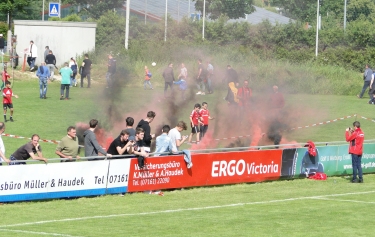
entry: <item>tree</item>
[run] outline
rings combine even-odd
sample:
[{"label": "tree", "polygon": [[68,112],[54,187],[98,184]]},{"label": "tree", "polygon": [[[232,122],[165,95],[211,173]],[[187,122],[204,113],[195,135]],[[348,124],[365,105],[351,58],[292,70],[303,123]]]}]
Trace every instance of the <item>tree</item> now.
[{"label": "tree", "polygon": [[[9,18],[12,19],[12,17],[15,11],[19,11],[23,12],[25,8],[31,5],[31,0],[9,0],[5,1],[1,1],[0,4],[0,12],[5,15],[7,15],[9,12]],[[9,30],[11,28],[10,25],[9,26]],[[11,20],[10,19],[9,24],[10,24]]]},{"label": "tree", "polygon": [[124,3],[124,0],[66,0],[66,4],[67,3],[74,5],[79,5],[82,7],[80,11],[80,14],[89,15],[87,16],[91,17],[95,19],[98,19],[108,11],[122,7]]},{"label": "tree", "polygon": [[[206,13],[210,19],[218,19],[221,15],[225,15],[231,19],[245,18],[245,14],[249,14],[255,11],[255,9],[253,6],[253,0],[206,0],[206,5],[205,7]],[[199,11],[203,13],[203,4],[204,0],[193,0],[196,1],[195,8]]]}]

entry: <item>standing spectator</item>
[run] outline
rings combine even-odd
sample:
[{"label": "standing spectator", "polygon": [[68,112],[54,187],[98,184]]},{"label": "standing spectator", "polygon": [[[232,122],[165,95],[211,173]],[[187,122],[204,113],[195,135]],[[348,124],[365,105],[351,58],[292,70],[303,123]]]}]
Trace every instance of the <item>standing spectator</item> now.
[{"label": "standing spectator", "polygon": [[38,53],[37,52],[37,47],[31,39],[30,44],[28,50],[28,54],[27,61],[30,68],[30,71],[34,71],[36,70],[35,63]]},{"label": "standing spectator", "polygon": [[80,151],[78,138],[76,135],[76,128],[73,126],[69,126],[67,129],[67,136],[64,136],[58,144],[56,148],[55,153],[62,158],[66,158],[66,160],[60,160],[60,162],[73,162],[76,160],[72,158],[74,158],[79,159],[80,157],[78,155]]},{"label": "standing spectator", "polygon": [[91,70],[92,62],[89,58],[88,54],[85,54],[84,56],[85,58],[82,63],[82,67],[81,82],[81,88],[83,88],[83,81],[85,77],[87,77],[88,83],[87,89],[91,87]]},{"label": "standing spectator", "polygon": [[[179,121],[176,126],[175,128],[171,129],[168,135],[171,139],[172,147],[172,153],[175,154],[179,153],[179,147],[185,142],[188,137],[189,136],[185,136],[181,137],[181,133],[182,131],[187,129],[187,126],[185,122],[183,121]],[[187,164],[187,168],[190,169],[193,165],[191,158],[190,152],[186,150],[184,150],[183,149],[184,159]]]},{"label": "standing spectator", "polygon": [[68,63],[66,61],[64,64],[64,67],[60,69],[59,73],[62,75],[61,84],[61,89],[60,96],[61,94],[60,100],[64,100],[64,90],[66,90],[65,99],[65,100],[69,100],[69,95],[70,79],[73,74],[73,71],[68,67]]},{"label": "standing spectator", "polygon": [[129,140],[134,140],[135,138],[135,129],[133,128],[134,120],[132,117],[127,117],[125,121],[126,121],[126,131],[130,132],[129,133]]},{"label": "standing spectator", "polygon": [[179,81],[180,79],[184,79],[186,81],[188,75],[187,68],[186,68],[184,63],[181,63],[180,70],[180,74],[178,76]]},{"label": "standing spectator", "polygon": [[237,96],[239,100],[239,107],[240,105],[242,109],[240,110],[247,110],[250,104],[250,100],[252,95],[252,92],[249,86],[249,84],[248,80],[245,80],[243,84],[243,86],[238,89],[238,93]]},{"label": "standing spectator", "polygon": [[120,134],[117,138],[113,140],[108,149],[108,153],[112,154],[112,156],[116,155],[131,154],[132,152],[132,150],[130,150],[134,143],[133,139],[131,142],[129,139],[129,132],[125,129],[123,130],[122,130]]},{"label": "standing spectator", "polygon": [[196,81],[197,82],[197,86],[199,91],[195,94],[200,95],[205,95],[205,85],[207,78],[207,71],[203,64],[201,59],[198,59],[198,73]]},{"label": "standing spectator", "polygon": [[[105,156],[109,157],[113,156],[112,155],[106,152],[99,144],[96,138],[96,136],[94,132],[97,127],[99,121],[95,119],[91,119],[89,123],[90,128],[84,132],[83,137],[84,135],[84,137],[85,157],[98,156],[99,152]],[[99,158],[91,158],[90,161],[96,160]]]},{"label": "standing spectator", "polygon": [[[46,57],[49,53],[50,49],[49,50],[49,46],[45,46],[44,57],[44,61],[46,61]],[[47,62],[47,64],[48,64],[48,63]]]},{"label": "standing spectator", "polygon": [[108,69],[106,74],[107,88],[111,88],[113,85],[113,76],[116,71],[116,61],[110,53],[108,56],[108,64],[107,62]]},{"label": "standing spectator", "polygon": [[[362,98],[366,90],[370,85],[372,77],[373,72],[369,64],[366,64],[365,69],[365,71],[363,75],[364,84],[361,93],[358,95],[357,96],[358,98]],[[370,100],[371,98],[371,90],[370,88],[369,92]]]},{"label": "standing spectator", "polygon": [[50,75],[49,79],[52,81],[54,80],[54,72],[56,65],[56,59],[54,55],[53,54],[52,50],[49,50],[49,53],[46,55],[45,60],[46,65],[49,67]]},{"label": "standing spectator", "polygon": [[191,112],[190,117],[191,129],[192,127],[191,134],[190,132],[188,143],[191,144],[191,141],[193,134],[196,134],[196,143],[199,144],[200,138],[200,134],[199,125],[204,123],[201,122],[201,116],[199,112],[201,108],[201,106],[198,102],[194,107],[194,110]]},{"label": "standing spectator", "polygon": [[4,53],[5,43],[5,39],[3,38],[3,34],[0,34],[0,53]]},{"label": "standing spectator", "polygon": [[35,134],[33,134],[31,138],[31,141],[17,149],[10,157],[10,161],[9,165],[24,165],[27,163],[23,162],[16,162],[18,161],[22,161],[26,160],[31,157],[34,160],[38,160],[43,161],[47,164],[47,159],[43,157],[41,145],[40,147],[39,143],[39,139],[40,139],[39,135]]},{"label": "standing spectator", "polygon": [[10,121],[12,122],[14,121],[12,115],[13,117],[13,111],[12,97],[18,98],[18,96],[14,94],[11,88],[11,83],[12,82],[8,81],[4,84],[7,86],[3,89],[3,101],[4,117],[4,121],[7,122],[6,116],[7,110],[8,107],[10,110]]},{"label": "standing spectator", "polygon": [[239,103],[237,96],[238,89],[236,88],[239,86],[238,75],[236,71],[230,66],[232,65],[227,65],[227,69],[226,76],[228,88],[227,97],[226,95],[225,100],[230,104],[235,104]]},{"label": "standing spectator", "polygon": [[73,75],[71,77],[70,81],[71,81],[70,85],[71,87],[74,86],[76,87],[77,85],[76,77],[78,69],[77,63],[76,62],[74,58],[72,56],[69,63],[69,66],[73,72]]},{"label": "standing spectator", "polygon": [[212,64],[209,62],[211,61],[207,61],[207,89],[209,94],[212,94],[213,92],[213,79],[214,71],[213,73],[214,68]]},{"label": "standing spectator", "polygon": [[42,62],[40,67],[38,69],[36,75],[39,79],[40,93],[40,99],[46,99],[47,88],[48,84],[48,79],[50,75],[49,69],[46,65],[45,62]]},{"label": "standing spectator", "polygon": [[174,75],[173,68],[173,64],[171,63],[169,63],[167,68],[164,70],[163,74],[162,74],[165,81],[164,94],[165,99],[167,97],[166,95],[168,87],[168,86],[170,87],[172,96],[173,96],[173,81],[175,80]]},{"label": "standing spectator", "polygon": [[149,153],[145,151],[145,145],[143,140],[144,138],[144,134],[145,134],[143,129],[139,127],[137,127],[136,131],[135,142],[136,142],[133,149],[133,155],[134,153],[137,157],[138,163],[139,168],[142,169],[144,168],[145,163],[144,159],[148,157],[149,157]]},{"label": "standing spectator", "polygon": [[155,136],[155,134],[149,134],[151,133],[151,129],[149,124],[153,121],[156,115],[154,111],[150,111],[147,113],[147,117],[144,119],[143,119],[138,123],[137,128],[142,128],[144,131],[144,136],[143,140],[145,149],[146,152],[150,152],[151,142],[151,141]]},{"label": "standing spectator", "polygon": [[278,91],[278,88],[275,84],[273,87],[273,93],[270,98],[270,104],[269,102],[270,107],[276,109],[280,109],[284,107],[285,103],[283,94]]},{"label": "standing spectator", "polygon": [[1,162],[5,162],[9,163],[11,161],[5,157],[5,147],[3,142],[2,137],[1,137],[5,130],[5,124],[2,122],[0,122],[0,167],[2,164]]},{"label": "standing spectator", "polygon": [[352,158],[353,177],[351,181],[352,183],[356,183],[357,181],[357,171],[358,173],[359,183],[363,183],[363,177],[362,170],[361,161],[363,150],[364,134],[360,127],[360,122],[356,121],[353,124],[354,129],[350,128],[347,128],[345,133],[346,141],[349,142],[349,154],[351,154]]},{"label": "standing spectator", "polygon": [[211,117],[208,109],[208,105],[207,102],[203,102],[202,104],[202,108],[199,112],[201,117],[202,123],[200,126],[200,134],[201,134],[200,138],[202,139],[205,135],[208,129],[209,120],[211,120],[215,118]]},{"label": "standing spectator", "polygon": [[144,85],[144,90],[146,90],[146,86],[148,85],[148,86],[151,90],[153,89],[152,85],[150,81],[152,75],[149,70],[147,66],[144,67],[145,72]]},{"label": "standing spectator", "polygon": [[[156,148],[155,153],[158,153],[153,156],[158,156],[162,155],[159,153],[171,152],[172,150],[172,146],[171,139],[168,135],[168,134],[170,130],[170,126],[168,125],[164,125],[162,129],[162,134],[156,138]],[[163,155],[165,155],[164,153]]]}]

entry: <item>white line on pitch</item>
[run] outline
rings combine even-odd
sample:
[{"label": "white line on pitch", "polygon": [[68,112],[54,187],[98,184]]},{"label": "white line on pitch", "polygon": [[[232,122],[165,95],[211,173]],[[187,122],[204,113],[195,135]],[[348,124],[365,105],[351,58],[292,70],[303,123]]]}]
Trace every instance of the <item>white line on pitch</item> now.
[{"label": "white line on pitch", "polygon": [[375,204],[375,202],[370,202],[362,201],[352,200],[336,199],[326,198],[316,197],[318,198],[314,198],[312,199],[323,200],[328,200],[332,201],[347,202],[360,203],[367,204]]},{"label": "white line on pitch", "polygon": [[26,231],[22,230],[16,230],[4,229],[0,229],[0,231],[11,232],[21,233],[30,234],[45,235],[54,236],[71,237],[78,237],[80,236],[75,236],[64,234],[53,233],[43,232]]},{"label": "white line on pitch", "polygon": [[375,193],[375,191],[368,191],[366,192],[359,192],[349,193],[335,194],[316,196],[302,197],[283,199],[264,201],[241,203],[230,204],[217,206],[211,206],[191,208],[181,209],[176,209],[159,211],[149,212],[118,214],[107,215],[99,216],[90,216],[74,218],[70,218],[55,220],[49,220],[32,222],[15,224],[6,225],[0,226],[0,228],[5,228],[21,226],[34,225],[50,223],[59,222],[73,221],[82,220],[96,219],[105,218],[110,218],[126,216],[137,216],[157,214],[168,213],[173,213],[177,212],[190,211],[203,210],[230,207],[249,205],[265,204],[282,202],[295,201],[309,199],[313,199],[342,196],[355,195]]}]

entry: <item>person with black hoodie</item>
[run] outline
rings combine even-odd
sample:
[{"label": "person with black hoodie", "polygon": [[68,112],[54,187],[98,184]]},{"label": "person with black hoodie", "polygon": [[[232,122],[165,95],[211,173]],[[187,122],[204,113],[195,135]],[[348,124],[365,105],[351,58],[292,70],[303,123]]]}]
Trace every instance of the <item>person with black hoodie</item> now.
[{"label": "person with black hoodie", "polygon": [[151,141],[155,136],[155,134],[151,134],[151,129],[149,123],[151,123],[154,119],[156,115],[154,111],[149,111],[147,114],[147,118],[145,119],[143,119],[138,123],[137,128],[142,128],[144,131],[144,135],[143,142],[144,140],[145,150],[146,152],[150,152],[151,142]]},{"label": "person with black hoodie", "polygon": [[[106,152],[99,144],[96,138],[96,136],[94,132],[97,127],[99,121],[95,119],[91,119],[89,123],[90,128],[84,132],[83,137],[84,135],[85,158],[86,157],[94,156],[98,156],[99,152],[105,156],[110,157],[108,158],[112,157],[112,155]],[[91,161],[99,159],[97,158],[93,158],[87,160]]]}]

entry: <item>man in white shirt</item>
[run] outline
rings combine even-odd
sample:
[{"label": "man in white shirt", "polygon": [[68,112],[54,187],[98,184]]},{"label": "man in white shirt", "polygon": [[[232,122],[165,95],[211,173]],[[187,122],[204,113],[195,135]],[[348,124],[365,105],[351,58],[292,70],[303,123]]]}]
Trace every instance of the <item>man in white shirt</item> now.
[{"label": "man in white shirt", "polygon": [[28,55],[27,60],[28,64],[30,67],[30,71],[34,71],[36,70],[35,63],[37,56],[38,52],[37,54],[37,47],[31,39],[30,44],[30,45],[28,49]]},{"label": "man in white shirt", "polygon": [[[176,127],[170,130],[168,134],[168,135],[171,139],[172,147],[172,153],[176,154],[177,152],[178,154],[178,148],[185,142],[188,137],[189,136],[185,136],[181,137],[181,133],[183,130],[187,130],[187,126],[185,122],[183,121],[179,121],[176,126]],[[190,169],[192,166],[191,158],[189,157],[188,159],[184,154],[184,158],[187,164],[187,168]]]}]

